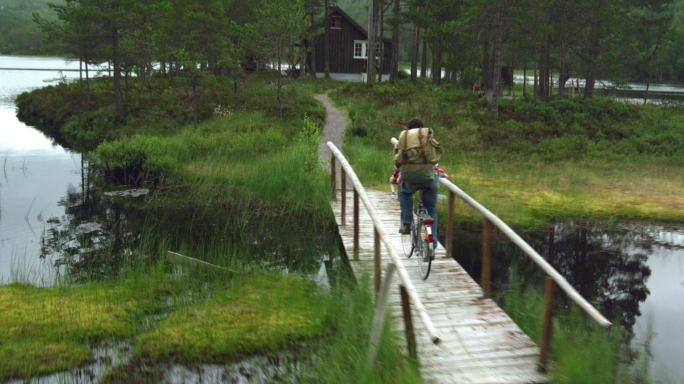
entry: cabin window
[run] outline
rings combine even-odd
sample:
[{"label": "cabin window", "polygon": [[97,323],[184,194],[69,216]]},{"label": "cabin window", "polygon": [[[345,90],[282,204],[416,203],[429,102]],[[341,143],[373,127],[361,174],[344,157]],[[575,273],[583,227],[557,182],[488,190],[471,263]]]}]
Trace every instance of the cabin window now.
[{"label": "cabin window", "polygon": [[355,40],[354,43],[354,58],[357,59],[367,59],[367,50],[366,52],[367,45],[367,41]]},{"label": "cabin window", "polygon": [[330,24],[330,28],[333,29],[342,29],[342,18],[339,16],[332,16],[331,19]]}]

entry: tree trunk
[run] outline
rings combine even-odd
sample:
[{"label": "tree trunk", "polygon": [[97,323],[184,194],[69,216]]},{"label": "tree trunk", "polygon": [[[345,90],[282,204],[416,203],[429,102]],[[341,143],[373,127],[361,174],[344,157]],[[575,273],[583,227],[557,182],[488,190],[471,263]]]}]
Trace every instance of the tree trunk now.
[{"label": "tree trunk", "polygon": [[121,89],[121,76],[119,44],[119,33],[116,27],[113,27],[111,31],[112,55],[113,78],[116,109],[116,115],[122,118],[125,114],[125,109],[122,98]]},{"label": "tree trunk", "polygon": [[376,48],[377,26],[378,10],[377,8],[378,0],[370,0],[371,2],[369,9],[369,27],[368,31],[367,60],[367,84],[370,85],[374,84],[376,79]]},{"label": "tree trunk", "polygon": [[379,4],[379,9],[380,13],[379,20],[379,29],[378,40],[379,51],[377,55],[378,57],[378,82],[382,82],[383,76],[385,59],[384,52],[384,0],[377,0]]},{"label": "tree trunk", "polygon": [[495,117],[498,117],[498,103],[501,92],[501,59],[503,40],[504,25],[503,16],[506,6],[506,0],[501,0],[497,11],[495,29],[495,33],[493,55],[493,73],[492,80],[493,90],[490,105],[490,110]]},{"label": "tree trunk", "polygon": [[527,97],[526,96],[526,87],[527,81],[526,77],[527,69],[526,65],[524,65],[523,68],[523,98]]},{"label": "tree trunk", "polygon": [[[310,69],[312,78],[316,78],[316,56],[315,41],[315,37],[314,37],[310,40],[311,46],[311,50],[310,54],[311,56]],[[315,29],[315,13],[313,9],[312,9],[310,17],[311,17],[311,28],[313,32]]]},{"label": "tree trunk", "polygon": [[87,53],[84,57],[85,66],[86,84],[86,88],[88,92],[89,94],[90,92],[90,88],[89,73],[88,62],[88,58]]},{"label": "tree trunk", "polygon": [[127,65],[125,65],[124,68],[124,94],[123,98],[125,103],[128,103],[129,97],[129,71],[130,71]]},{"label": "tree trunk", "polygon": [[325,24],[324,47],[324,63],[325,77],[330,79],[330,28],[329,5],[329,0],[325,0],[324,5],[325,9],[324,13],[325,17],[324,26]]},{"label": "tree trunk", "polygon": [[490,52],[490,46],[489,37],[485,34],[483,34],[483,39],[482,43],[483,47],[482,75],[482,81],[481,85],[482,91],[489,91],[491,88],[491,79],[490,58],[489,54]]},{"label": "tree trunk", "polygon": [[661,39],[658,38],[654,48],[648,58],[646,76],[646,87],[644,95],[643,103],[644,105],[647,103],[651,81],[651,69],[653,66],[653,62],[655,59],[661,43]]},{"label": "tree trunk", "polygon": [[442,75],[441,60],[441,41],[440,37],[436,37],[433,44],[432,49],[432,66],[431,70],[432,78],[432,83],[437,85],[441,84]]},{"label": "tree trunk", "polygon": [[398,75],[399,51],[399,45],[400,15],[400,8],[401,0],[394,0],[393,26],[392,47],[391,82],[396,83],[398,79]]},{"label": "tree trunk", "polygon": [[535,97],[538,93],[538,65],[534,67],[534,73],[533,90],[533,94]]},{"label": "tree trunk", "polygon": [[569,77],[569,70],[567,60],[568,56],[569,44],[569,35],[568,31],[564,31],[562,36],[559,74],[558,93],[559,97],[564,97],[565,85]]},{"label": "tree trunk", "polygon": [[426,78],[427,74],[427,48],[428,50],[426,37],[424,35],[422,44],[421,65],[421,70],[420,77],[422,78]]},{"label": "tree trunk", "polygon": [[282,81],[281,58],[281,48],[278,48],[278,58],[277,56],[278,64],[278,71],[277,94],[277,106],[279,117],[283,117],[282,93]]},{"label": "tree trunk", "polygon": [[79,55],[79,84],[81,88],[83,85],[83,56],[81,55]]},{"label": "tree trunk", "polygon": [[551,46],[550,37],[546,44],[545,61],[545,65],[547,72],[548,76],[547,89],[547,93],[548,91],[547,97],[551,97],[552,96],[553,88],[554,88],[553,84],[553,80],[551,66],[551,60],[550,56]]},{"label": "tree trunk", "polygon": [[509,96],[511,96],[511,98],[514,98],[514,86],[515,82],[514,77],[515,77],[514,68],[515,68],[514,61],[514,53],[512,49],[511,48],[510,55],[510,61],[509,66],[511,73],[511,82],[509,86],[508,85],[509,92]]},{"label": "tree trunk", "polygon": [[589,53],[590,61],[585,80],[585,88],[584,97],[589,98],[593,97],[597,71],[597,63],[600,52],[600,40],[599,25],[601,21],[595,20],[595,15],[591,25],[589,48]]},{"label": "tree trunk", "polygon": [[548,35],[544,35],[542,43],[539,53],[538,66],[539,67],[537,95],[543,98],[548,97],[549,93],[549,81],[550,71],[548,67],[549,63],[548,57],[549,45],[549,39]]},{"label": "tree trunk", "polygon": [[416,83],[418,67],[417,68],[418,63],[419,45],[420,32],[420,28],[415,23],[413,26],[413,38],[411,56],[411,79],[412,83]]}]

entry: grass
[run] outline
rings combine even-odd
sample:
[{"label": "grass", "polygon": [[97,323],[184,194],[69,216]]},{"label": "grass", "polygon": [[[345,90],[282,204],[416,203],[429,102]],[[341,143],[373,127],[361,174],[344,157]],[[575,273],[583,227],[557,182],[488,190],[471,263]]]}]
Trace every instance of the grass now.
[{"label": "grass", "polygon": [[252,206],[266,206],[276,210],[295,212],[315,212],[321,215],[326,208],[328,199],[325,176],[318,164],[316,149],[320,126],[308,117],[303,119],[278,121],[258,113],[240,112],[227,117],[218,117],[196,126],[187,126],[175,134],[163,136],[155,135],[138,135],[100,144],[93,154],[93,160],[115,181],[135,184],[154,183],[170,186],[182,186],[194,200],[210,198]]},{"label": "grass", "polygon": [[141,81],[131,81],[128,99],[128,114],[123,119],[114,115],[111,86],[106,79],[94,79],[91,94],[76,84],[62,84],[22,94],[17,100],[19,116],[28,122],[33,123],[68,147],[89,152],[92,161],[111,183],[139,186],[155,186],[159,189],[175,189],[194,199],[219,201],[223,204],[239,205],[250,211],[269,210],[284,214],[324,216],[327,212],[328,191],[324,174],[318,165],[317,150],[319,133],[325,114],[324,109],[312,96],[331,84],[306,78],[284,82],[283,117],[277,111],[274,77],[264,74],[246,76],[234,90],[232,78],[203,74],[197,80],[199,90],[190,111],[187,93],[190,81],[185,77],[156,77],[149,88]]},{"label": "grass", "polygon": [[221,363],[241,355],[269,351],[276,351],[292,345],[299,340],[309,339],[322,333],[326,322],[327,298],[319,293],[313,281],[279,275],[247,275],[232,281],[229,288],[216,293],[207,299],[177,311],[146,332],[137,337],[134,346],[134,355],[149,361],[170,361],[200,363]]},{"label": "grass", "polygon": [[405,384],[422,382],[417,367],[398,351],[397,339],[391,330],[390,322],[388,318],[379,346],[378,357],[372,366],[367,363],[368,344],[374,311],[374,300],[371,291],[368,276],[359,278],[360,283],[351,289],[335,291],[332,298],[335,305],[331,307],[330,316],[333,321],[316,354],[319,356],[308,377],[304,378],[303,382],[326,383],[386,383]]},{"label": "grass", "polygon": [[[673,221],[684,221],[684,177],[682,173],[684,140],[684,111],[671,107],[626,105],[599,98],[593,101],[579,99],[557,100],[546,103],[534,100],[503,100],[499,119],[490,118],[485,105],[468,91],[450,87],[435,87],[420,81],[415,87],[402,83],[396,86],[382,84],[371,89],[355,84],[345,85],[332,95],[337,103],[348,109],[351,120],[345,150],[365,184],[386,189],[392,161],[390,137],[397,136],[410,116],[420,116],[433,129],[445,152],[442,162],[454,182],[511,224],[533,227],[559,219],[586,217]],[[478,219],[470,209],[459,211],[465,220]]]},{"label": "grass", "polygon": [[164,299],[180,293],[180,284],[169,279],[157,270],[145,275],[133,276],[119,281],[95,282],[79,285],[42,288],[19,284],[0,286],[0,379],[23,378],[64,370],[84,365],[92,360],[91,346],[102,340],[128,338],[135,334],[145,316],[160,312],[165,308]]}]

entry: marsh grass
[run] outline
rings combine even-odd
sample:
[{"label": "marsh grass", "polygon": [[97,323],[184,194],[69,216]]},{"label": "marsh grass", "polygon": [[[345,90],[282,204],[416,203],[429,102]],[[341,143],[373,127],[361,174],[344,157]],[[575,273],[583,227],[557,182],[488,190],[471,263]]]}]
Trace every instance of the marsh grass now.
[{"label": "marsh grass", "polygon": [[417,367],[405,356],[401,354],[397,339],[391,328],[389,320],[385,322],[386,326],[381,337],[377,359],[374,364],[369,366],[367,362],[368,345],[374,310],[374,299],[367,276],[361,276],[358,284],[349,289],[334,292],[332,299],[335,304],[330,311],[331,325],[317,352],[318,357],[309,377],[304,381],[319,383],[391,383],[395,384],[406,383],[422,383]]},{"label": "marsh grass", "polygon": [[[603,329],[572,303],[556,306],[552,332],[551,351],[551,376],[554,383],[570,384],[589,383],[650,383],[647,351],[647,347],[635,345],[631,347],[624,344],[626,330],[617,325],[610,330]],[[510,273],[508,287],[500,299],[505,310],[521,328],[528,335],[538,344],[540,339],[542,325],[543,293],[540,289],[525,286],[517,268],[513,266]]]}]

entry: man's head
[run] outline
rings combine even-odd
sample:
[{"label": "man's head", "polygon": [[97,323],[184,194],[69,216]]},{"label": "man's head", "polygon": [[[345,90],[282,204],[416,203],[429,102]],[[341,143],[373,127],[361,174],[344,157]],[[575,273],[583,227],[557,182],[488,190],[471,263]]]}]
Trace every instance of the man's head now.
[{"label": "man's head", "polygon": [[412,118],[407,124],[407,129],[422,128],[424,127],[424,124],[422,120],[418,118]]}]

